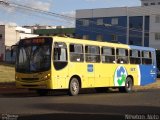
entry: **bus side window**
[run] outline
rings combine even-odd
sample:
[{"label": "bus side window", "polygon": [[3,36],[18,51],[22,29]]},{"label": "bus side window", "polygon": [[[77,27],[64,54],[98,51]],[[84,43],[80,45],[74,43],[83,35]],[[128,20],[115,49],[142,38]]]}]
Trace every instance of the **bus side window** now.
[{"label": "bus side window", "polygon": [[115,63],[115,49],[113,48],[107,47],[103,47],[101,48],[102,54],[102,62],[105,63]]},{"label": "bus side window", "polygon": [[141,64],[141,60],[140,51],[135,49],[131,49],[133,50],[130,50],[130,64]]},{"label": "bus side window", "polygon": [[142,64],[144,64],[148,65],[152,64],[152,55],[151,51],[142,51]]},{"label": "bus side window", "polygon": [[54,51],[54,60],[57,61],[67,61],[66,49],[64,48],[55,48]]},{"label": "bus side window", "polygon": [[117,63],[120,64],[127,64],[128,62],[128,50],[123,48],[117,48],[116,51],[117,57],[116,55],[117,59],[116,57],[117,60]]},{"label": "bus side window", "polygon": [[83,47],[83,45],[77,44],[70,44],[70,61],[73,62],[83,62],[84,60]]},{"label": "bus side window", "polygon": [[85,58],[86,62],[97,63],[101,62],[100,61],[100,48],[97,46],[85,46]]}]

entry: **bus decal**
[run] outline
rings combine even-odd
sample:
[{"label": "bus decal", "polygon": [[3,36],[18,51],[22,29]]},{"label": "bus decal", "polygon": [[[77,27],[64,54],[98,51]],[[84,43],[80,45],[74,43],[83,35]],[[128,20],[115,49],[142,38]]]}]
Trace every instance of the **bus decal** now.
[{"label": "bus decal", "polygon": [[125,86],[125,81],[128,74],[126,68],[122,66],[118,66],[116,70],[115,69],[114,81],[114,85],[117,86]]},{"label": "bus decal", "polygon": [[87,69],[88,72],[93,72],[93,64],[88,64]]}]

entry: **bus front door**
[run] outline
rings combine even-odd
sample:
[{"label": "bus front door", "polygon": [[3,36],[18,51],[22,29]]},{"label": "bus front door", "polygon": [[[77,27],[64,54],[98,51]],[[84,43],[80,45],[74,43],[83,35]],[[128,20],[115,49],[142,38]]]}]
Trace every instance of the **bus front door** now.
[{"label": "bus front door", "polygon": [[66,43],[60,42],[55,42],[54,45],[54,62],[53,60],[54,66],[54,71],[55,83],[52,83],[57,86],[55,87],[59,89],[68,88],[67,84],[66,83],[68,79],[68,66],[67,68],[68,64],[67,51],[67,47]]}]

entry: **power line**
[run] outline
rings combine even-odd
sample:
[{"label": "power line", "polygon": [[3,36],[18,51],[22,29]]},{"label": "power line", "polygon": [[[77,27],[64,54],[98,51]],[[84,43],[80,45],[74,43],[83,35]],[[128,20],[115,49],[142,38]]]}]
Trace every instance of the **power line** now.
[{"label": "power line", "polygon": [[63,19],[64,18],[68,20],[72,20],[75,18],[73,17],[72,17],[60,14],[53,12],[51,12],[39,9],[31,7],[24,5],[19,4],[14,2],[10,2],[9,5],[15,5],[13,6],[17,7],[29,10],[41,13],[48,15],[55,16],[53,17],[58,17]]},{"label": "power line", "polygon": [[[57,17],[69,23],[70,23],[71,20],[74,20],[74,22],[76,18],[74,17],[72,17],[56,13],[52,12],[50,12],[38,9],[23,5],[13,2],[9,2],[11,3],[5,1],[5,2],[1,0],[0,3],[1,4],[5,5],[6,6],[11,6],[17,8],[23,9],[31,11],[36,12],[47,15],[52,16],[57,18]],[[118,26],[118,25],[113,26],[112,24],[109,24],[110,26],[118,28],[119,29],[115,29],[117,30],[115,31],[126,30],[128,29],[129,31],[138,32],[142,33],[143,30],[140,30],[136,28],[130,28],[122,26]],[[97,22],[92,20],[89,20],[89,22],[97,25]],[[80,19],[78,20],[77,18],[77,21],[86,20],[84,19]],[[145,33],[150,33],[147,31],[145,31]],[[107,30],[110,31],[111,33],[111,30]],[[106,25],[104,24],[103,24],[104,26]],[[80,26],[79,24],[78,26]],[[77,29],[79,29],[78,27]],[[98,29],[97,27],[96,29]]]},{"label": "power line", "polygon": [[[76,28],[80,30],[83,30],[83,31],[90,31],[99,34],[103,32],[106,31],[107,34],[109,34],[109,35],[113,35],[113,31],[105,29],[105,30],[99,29],[99,28],[85,29],[84,28],[82,29],[82,28],[79,28],[80,27],[80,25],[78,25],[79,27]],[[123,34],[122,33],[117,33],[117,31],[121,31],[116,29],[116,34],[117,36],[126,36],[126,34],[123,33]],[[142,38],[141,36],[138,36],[138,35],[130,35],[130,37]],[[115,31],[114,31],[115,32]],[[115,34],[115,33],[114,34]]]},{"label": "power line", "polygon": [[[56,16],[59,14],[53,13],[51,15],[51,12],[45,11],[38,9],[33,8],[28,6],[17,4],[19,3],[4,1],[5,0],[1,0],[0,3],[4,7],[11,8],[9,7],[17,9],[16,12],[18,11],[19,12],[21,10],[25,10],[25,14],[26,12],[29,16],[32,16],[30,15],[34,13],[32,13],[28,14],[29,12],[29,11],[45,15],[54,17],[55,19],[54,20],[67,23],[70,24],[74,25],[73,24],[73,22],[71,22],[71,20],[66,20],[66,16],[67,18],[68,19],[71,17],[63,15]],[[34,14],[34,16],[38,16],[38,14]],[[14,10],[13,11],[11,10],[10,12],[13,12]],[[65,16],[65,19],[62,18]],[[53,20],[53,18],[48,18],[51,19]]]}]

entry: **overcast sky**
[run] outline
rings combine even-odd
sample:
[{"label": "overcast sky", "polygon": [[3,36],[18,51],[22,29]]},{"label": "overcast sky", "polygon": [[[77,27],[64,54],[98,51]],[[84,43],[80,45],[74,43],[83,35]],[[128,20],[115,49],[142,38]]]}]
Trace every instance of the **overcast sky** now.
[{"label": "overcast sky", "polygon": [[[34,8],[43,10],[57,13],[62,14],[73,16],[75,16],[75,10],[80,9],[86,9],[101,8],[120,7],[140,6],[140,0],[8,0],[11,2],[16,2],[16,3],[32,7]],[[72,26],[74,22],[75,21],[64,21],[63,19],[59,19],[55,17],[51,16],[47,16],[42,14],[35,13],[30,11],[21,9],[8,7],[0,5],[0,24],[10,23],[20,25],[32,25],[36,24],[47,25],[57,25]]]}]

